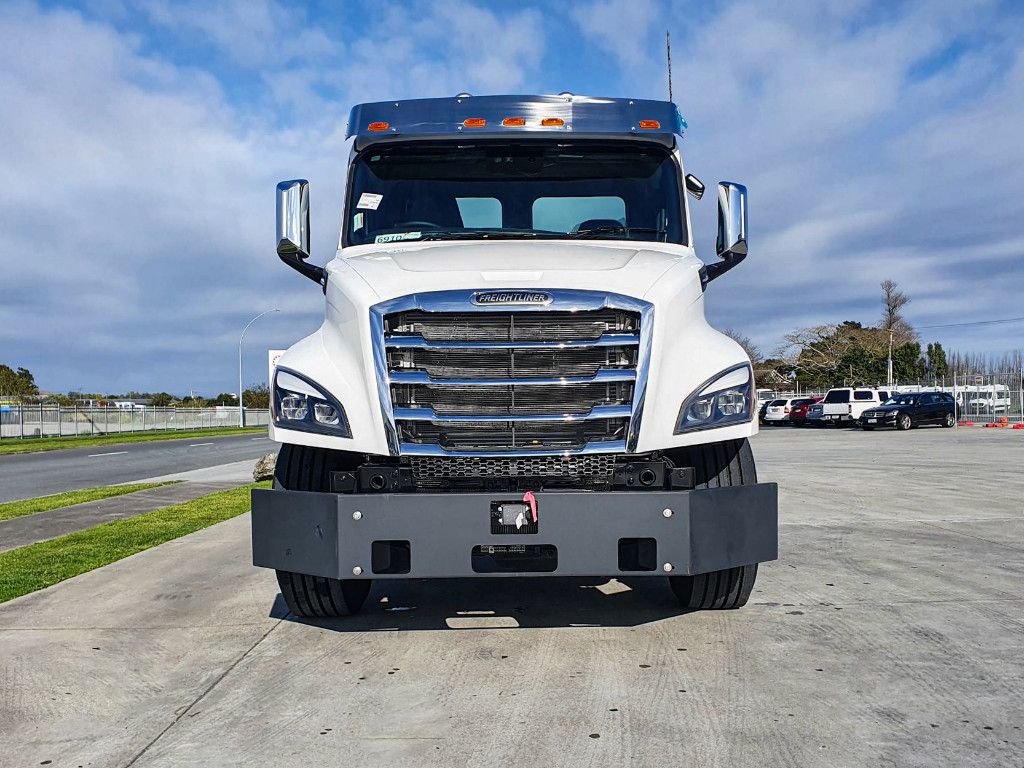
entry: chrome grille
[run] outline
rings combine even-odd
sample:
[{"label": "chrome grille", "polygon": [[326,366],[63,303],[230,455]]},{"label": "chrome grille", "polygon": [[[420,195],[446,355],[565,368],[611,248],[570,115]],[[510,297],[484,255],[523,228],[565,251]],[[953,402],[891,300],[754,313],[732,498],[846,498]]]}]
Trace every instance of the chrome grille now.
[{"label": "chrome grille", "polygon": [[454,379],[467,379],[501,377],[522,379],[551,377],[552,371],[560,371],[564,376],[593,377],[601,369],[633,369],[636,365],[637,346],[633,345],[609,346],[601,346],[558,349],[520,349],[508,348],[488,349],[431,347],[427,348],[400,348],[387,350],[389,369],[393,371],[424,371],[433,378]]},{"label": "chrome grille", "polygon": [[396,407],[406,406],[432,408],[436,414],[450,416],[469,414],[480,416],[570,415],[584,415],[595,406],[629,406],[632,400],[634,386],[631,381],[606,383],[556,386],[520,384],[512,386],[488,387],[465,385],[391,385],[392,400]]},{"label": "chrome grille", "polygon": [[555,339],[566,341],[581,340],[593,341],[605,334],[619,332],[636,333],[639,329],[639,319],[636,313],[610,309],[601,309],[583,313],[555,311],[529,312],[430,312],[418,310],[396,313],[385,318],[385,332],[388,337],[409,336],[421,336],[428,341],[460,342],[471,341],[549,341]]},{"label": "chrome grille", "polygon": [[548,453],[587,455],[597,452],[622,452],[635,442],[634,430],[639,421],[635,403],[642,402],[643,378],[649,346],[646,322],[650,306],[632,299],[593,292],[554,292],[553,306],[511,310],[491,306],[465,310],[472,302],[472,292],[442,292],[395,299],[370,310],[375,327],[375,357],[392,451],[413,457],[486,454],[525,456]]}]

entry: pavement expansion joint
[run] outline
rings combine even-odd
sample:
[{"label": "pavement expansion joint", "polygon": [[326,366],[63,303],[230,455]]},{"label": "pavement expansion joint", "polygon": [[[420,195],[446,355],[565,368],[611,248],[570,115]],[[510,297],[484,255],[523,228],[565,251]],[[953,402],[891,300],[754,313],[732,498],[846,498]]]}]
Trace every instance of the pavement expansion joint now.
[{"label": "pavement expansion joint", "polygon": [[149,742],[125,764],[125,768],[130,768],[134,765],[166,734],[176,725],[198,704],[207,696],[245,659],[284,621],[282,619],[277,621],[270,627],[220,674],[190,703],[178,712],[169,724],[165,727]]}]

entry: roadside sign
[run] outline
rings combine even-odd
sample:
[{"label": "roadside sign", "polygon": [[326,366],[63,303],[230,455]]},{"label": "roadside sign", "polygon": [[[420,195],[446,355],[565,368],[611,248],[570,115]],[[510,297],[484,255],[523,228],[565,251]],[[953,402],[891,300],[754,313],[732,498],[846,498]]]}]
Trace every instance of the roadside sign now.
[{"label": "roadside sign", "polygon": [[268,350],[268,386],[272,388],[274,379],[274,371],[278,360],[286,350],[272,350]]}]

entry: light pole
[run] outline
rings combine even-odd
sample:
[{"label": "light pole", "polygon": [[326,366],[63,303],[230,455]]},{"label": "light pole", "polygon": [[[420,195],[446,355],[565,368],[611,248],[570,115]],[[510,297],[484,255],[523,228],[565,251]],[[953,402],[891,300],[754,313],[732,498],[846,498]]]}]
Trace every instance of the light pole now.
[{"label": "light pole", "polygon": [[893,332],[890,328],[889,333],[889,347],[887,365],[887,386],[890,393],[893,387],[893,362],[892,358],[893,346]]},{"label": "light pole", "polygon": [[243,344],[245,333],[255,321],[268,314],[281,311],[276,308],[261,313],[254,317],[244,326],[239,340],[238,351],[238,360],[239,382],[238,394],[239,406],[239,426],[244,427],[243,379]]}]

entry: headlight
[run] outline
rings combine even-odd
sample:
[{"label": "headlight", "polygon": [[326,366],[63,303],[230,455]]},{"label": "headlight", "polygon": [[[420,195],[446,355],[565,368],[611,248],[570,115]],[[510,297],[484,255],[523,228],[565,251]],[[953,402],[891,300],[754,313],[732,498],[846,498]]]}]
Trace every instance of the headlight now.
[{"label": "headlight", "polygon": [[274,423],[287,429],[325,434],[343,437],[351,437],[351,432],[344,409],[336,400],[307,378],[285,368],[278,368],[275,372],[272,403]]},{"label": "headlight", "polygon": [[750,366],[745,363],[722,372],[701,386],[682,403],[674,434],[720,427],[749,421],[751,416],[751,404],[753,376]]}]

